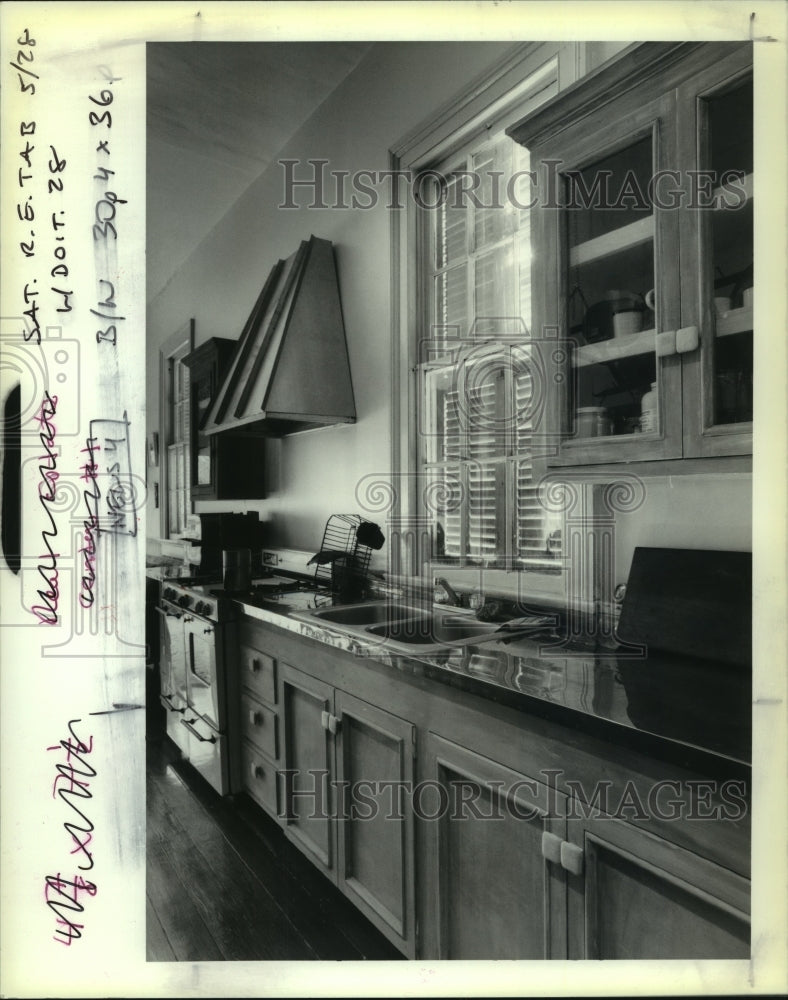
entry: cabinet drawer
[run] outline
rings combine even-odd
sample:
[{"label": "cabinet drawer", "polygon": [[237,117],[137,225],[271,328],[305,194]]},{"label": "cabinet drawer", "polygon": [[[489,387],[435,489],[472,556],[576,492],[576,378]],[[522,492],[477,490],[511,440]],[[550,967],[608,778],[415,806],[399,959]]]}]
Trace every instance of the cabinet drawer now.
[{"label": "cabinet drawer", "polygon": [[244,692],[241,696],[241,733],[243,738],[254,744],[261,752],[274,759],[278,757],[278,747],[276,727],[277,723],[276,713],[271,709],[265,706],[250,695]]},{"label": "cabinet drawer", "polygon": [[276,661],[270,656],[252,646],[241,644],[239,648],[239,673],[241,684],[261,700],[272,705],[276,703]]},{"label": "cabinet drawer", "polygon": [[278,810],[277,791],[277,770],[275,765],[260,753],[256,747],[244,739],[241,743],[241,763],[244,788],[256,802],[269,812],[276,815]]}]

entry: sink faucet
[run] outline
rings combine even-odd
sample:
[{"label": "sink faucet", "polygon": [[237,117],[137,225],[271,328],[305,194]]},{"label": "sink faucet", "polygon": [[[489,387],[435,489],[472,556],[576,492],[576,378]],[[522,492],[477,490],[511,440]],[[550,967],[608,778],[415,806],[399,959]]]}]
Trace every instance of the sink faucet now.
[{"label": "sink faucet", "polygon": [[437,577],[434,580],[434,602],[442,604],[450,604],[456,607],[461,607],[461,599],[445,578]]}]

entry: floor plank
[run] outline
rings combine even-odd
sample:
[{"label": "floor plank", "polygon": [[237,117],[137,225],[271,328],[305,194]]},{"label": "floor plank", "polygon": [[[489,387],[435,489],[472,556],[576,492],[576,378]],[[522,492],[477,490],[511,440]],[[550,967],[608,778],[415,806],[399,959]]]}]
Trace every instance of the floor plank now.
[{"label": "floor plank", "polygon": [[149,953],[158,955],[170,948],[177,960],[322,960],[401,959],[401,955],[288,840],[277,824],[244,795],[232,800],[220,797],[180,756],[175,747],[166,739],[148,746],[148,790],[149,900],[156,922],[149,925]]},{"label": "floor plank", "polygon": [[150,962],[167,961],[176,961],[177,957],[171,945],[157,914],[156,910],[149,897],[146,897],[146,929],[147,947],[146,960]]},{"label": "floor plank", "polygon": [[220,961],[223,957],[220,950],[186,888],[161,848],[158,838],[149,836],[147,847],[147,891],[148,897],[171,946],[177,961]]},{"label": "floor plank", "polygon": [[174,773],[152,792],[161,820],[160,845],[181,882],[188,887],[189,894],[225,959],[250,961],[279,959],[304,960],[313,959],[317,956],[290,921],[264,885],[251,877],[248,868],[228,843],[221,831],[195,802],[189,791]]}]

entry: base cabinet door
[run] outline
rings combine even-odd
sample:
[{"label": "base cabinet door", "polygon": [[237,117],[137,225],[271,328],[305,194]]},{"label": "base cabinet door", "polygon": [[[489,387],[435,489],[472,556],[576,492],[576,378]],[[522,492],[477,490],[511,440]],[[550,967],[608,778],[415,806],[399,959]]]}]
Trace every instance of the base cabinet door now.
[{"label": "base cabinet door", "polygon": [[634,826],[614,819],[599,818],[590,820],[568,820],[570,840],[583,852],[583,874],[569,876],[570,924],[572,931],[572,958],[609,959],[750,959],[749,881],[739,875]]},{"label": "base cabinet door", "polygon": [[401,718],[362,701],[285,663],[279,664],[283,729],[283,759],[279,778],[286,833],[408,958],[416,954],[414,831],[409,795],[413,783],[415,727]]},{"label": "base cabinet door", "polygon": [[336,734],[335,738],[337,787],[344,790],[338,821],[337,850],[338,885],[343,891],[391,941],[409,957],[416,957],[415,910],[414,836],[410,799],[414,774],[415,727],[406,721],[337,689],[335,693]]},{"label": "base cabinet door", "polygon": [[283,766],[280,772],[280,801],[284,817],[286,834],[327,874],[336,882],[334,831],[334,795],[330,778],[333,772],[333,743],[326,719],[333,716],[333,687],[284,663],[280,663],[281,705],[284,732],[283,751]]},{"label": "base cabinet door", "polygon": [[567,957],[566,874],[559,857],[565,826],[563,807],[565,797],[548,786],[430,732],[427,745],[429,778],[424,781],[416,804],[429,855],[424,882],[426,911],[423,958],[450,959],[539,959]]}]

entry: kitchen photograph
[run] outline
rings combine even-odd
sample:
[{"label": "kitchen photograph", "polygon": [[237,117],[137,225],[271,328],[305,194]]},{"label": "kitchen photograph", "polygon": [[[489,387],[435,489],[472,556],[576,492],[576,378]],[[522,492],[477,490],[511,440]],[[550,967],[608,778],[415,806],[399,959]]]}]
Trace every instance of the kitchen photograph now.
[{"label": "kitchen photograph", "polygon": [[760,834],[753,807],[753,418],[766,319],[757,238],[762,176],[775,176],[755,128],[756,42],[744,40],[499,40],[151,41],[147,43],[147,568],[146,572],[147,958],[149,962],[540,960],[751,960],[753,944],[751,861]]}]

